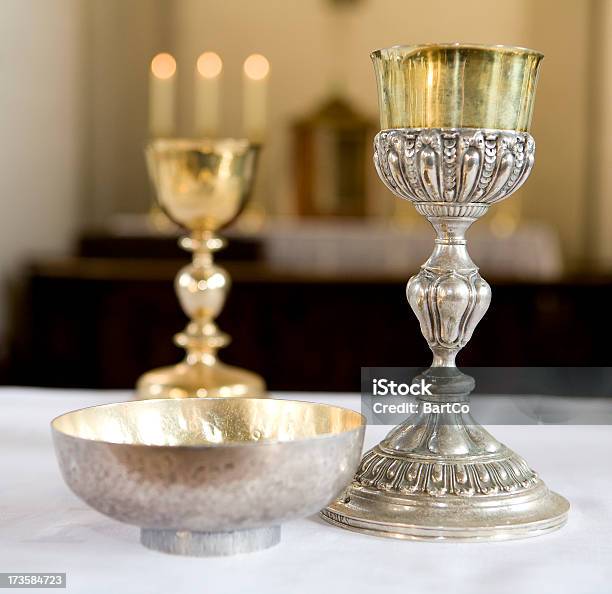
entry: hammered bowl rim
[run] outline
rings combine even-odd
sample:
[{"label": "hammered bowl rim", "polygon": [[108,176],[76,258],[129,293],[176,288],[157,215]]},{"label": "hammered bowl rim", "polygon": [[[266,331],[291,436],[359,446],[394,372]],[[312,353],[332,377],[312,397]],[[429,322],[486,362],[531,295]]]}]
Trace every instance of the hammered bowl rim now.
[{"label": "hammered bowl rim", "polygon": [[[50,422],[50,426],[54,435],[90,444],[96,444],[120,447],[141,448],[176,451],[188,450],[192,451],[228,448],[252,448],[264,446],[281,446],[312,441],[331,440],[353,433],[364,432],[366,424],[366,419],[364,415],[349,408],[323,403],[307,401],[276,398],[223,398],[205,398],[173,399],[165,398],[124,401],[88,406],[66,412],[56,416]],[[151,402],[164,403],[173,403],[186,401],[202,404],[223,401],[231,405],[235,405],[242,401],[255,401],[267,403],[286,403],[302,405],[319,408],[336,409],[355,417],[358,422],[355,426],[345,430],[322,433],[313,436],[301,437],[290,439],[269,439],[202,443],[198,444],[151,444],[110,440],[106,439],[90,438],[72,434],[63,430],[58,427],[59,422],[68,416],[85,411],[103,408],[144,405]]]}]

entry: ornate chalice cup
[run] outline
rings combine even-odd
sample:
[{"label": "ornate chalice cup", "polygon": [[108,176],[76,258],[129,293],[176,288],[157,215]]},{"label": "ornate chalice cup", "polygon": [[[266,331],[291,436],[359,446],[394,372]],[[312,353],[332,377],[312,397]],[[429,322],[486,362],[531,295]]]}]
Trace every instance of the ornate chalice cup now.
[{"label": "ornate chalice cup", "polygon": [[243,208],[253,185],[258,148],[245,140],[224,139],[214,140],[160,139],[152,142],[146,148],[147,165],[156,190],[159,206],[176,223],[190,231],[190,235],[180,239],[180,246],[193,253],[192,262],[179,271],[175,281],[175,287],[181,306],[190,320],[185,330],[175,336],[175,343],[186,350],[186,358],[177,365],[153,370],[144,374],[137,383],[137,398],[231,397],[238,396],[258,397],[265,395],[265,385],[261,377],[251,372],[224,364],[217,359],[217,350],[229,343],[229,336],[218,329],[215,320],[223,307],[231,282],[227,272],[213,262],[213,253],[224,247],[225,241],[217,235],[217,231],[234,220]]},{"label": "ornate chalice cup", "polygon": [[[384,48],[372,54],[378,85],[382,129],[374,140],[374,162],[380,178],[393,193],[412,202],[419,213],[428,218],[436,233],[435,248],[430,258],[408,282],[407,297],[433,354],[433,364],[417,378],[432,384],[432,396],[419,397],[419,411],[389,433],[381,443],[365,454],[354,480],[341,497],[321,513],[327,521],[348,529],[390,537],[414,539],[493,540],[535,536],[563,526],[570,504],[550,490],[522,458],[494,438],[468,414],[445,412],[453,407],[424,405],[467,402],[475,380],[456,369],[455,359],[489,306],[492,291],[467,253],[465,233],[472,223],[485,214],[490,206],[506,198],[522,185],[533,167],[535,144],[529,132],[541,54],[523,48],[450,44]],[[425,408],[443,412],[424,412]]]}]

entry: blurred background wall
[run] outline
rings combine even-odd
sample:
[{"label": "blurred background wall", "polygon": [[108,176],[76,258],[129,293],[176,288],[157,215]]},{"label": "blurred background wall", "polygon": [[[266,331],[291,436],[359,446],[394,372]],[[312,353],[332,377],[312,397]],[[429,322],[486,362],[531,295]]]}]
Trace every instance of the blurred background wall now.
[{"label": "blurred background wall", "polygon": [[[376,89],[368,52],[379,47],[433,41],[453,41],[530,46],[545,53],[532,131],[539,147],[534,172],[517,196],[495,209],[521,212],[521,220],[545,225],[560,238],[565,272],[606,275],[612,268],[612,110],[612,0],[511,0],[504,2],[430,0],[426,3],[409,0],[262,0],[258,2],[198,0],[3,0],[0,9],[0,70],[4,81],[0,89],[1,154],[0,192],[4,206],[0,230],[0,281],[9,287],[24,263],[36,257],[71,254],[77,237],[84,229],[103,228],[120,213],[147,213],[152,198],[141,150],[148,137],[147,114],[149,63],[155,53],[168,50],[177,58],[179,132],[193,135],[193,66],[200,52],[214,50],[224,59],[221,134],[241,136],[242,62],[252,52],[263,53],[271,63],[268,134],[259,174],[256,198],[272,216],[285,217],[295,214],[294,168],[292,126],[331,95],[341,93],[365,116],[377,121]],[[12,310],[5,290],[0,301],[0,331],[4,347]],[[397,203],[376,180],[373,190],[381,203]]]},{"label": "blurred background wall", "polygon": [[584,221],[593,198],[586,197],[588,161],[599,157],[585,126],[594,120],[590,95],[599,84],[598,78],[612,67],[592,69],[594,35],[606,36],[597,23],[597,15],[609,7],[607,0],[518,0],[488,4],[485,10],[480,0],[469,0],[460,3],[436,0],[427,3],[395,0],[362,0],[342,9],[347,14],[341,21],[335,14],[339,9],[329,0],[308,0],[301,2],[266,0],[262,2],[186,0],[174,3],[155,0],[92,0],[88,3],[93,51],[91,62],[94,100],[90,104],[93,133],[91,148],[93,185],[91,218],[103,219],[111,211],[144,211],[150,198],[141,150],[147,136],[146,110],[148,63],[155,51],[168,50],[177,57],[180,89],[180,131],[192,134],[193,63],[201,52],[210,48],[224,58],[222,134],[240,135],[241,67],[244,57],[257,50],[268,57],[272,65],[269,136],[258,190],[277,213],[293,212],[289,123],[314,107],[338,85],[362,112],[377,117],[376,94],[369,54],[370,50],[395,44],[446,40],[531,46],[545,53],[533,129],[538,145],[537,166],[521,197],[525,217],[551,222],[561,232],[566,258],[574,264],[586,257]]},{"label": "blurred background wall", "polygon": [[[151,198],[141,150],[147,138],[147,95],[148,65],[153,54],[164,49],[176,55],[179,67],[180,130],[187,135],[192,129],[193,65],[199,53],[210,48],[224,57],[222,134],[240,135],[241,64],[247,54],[260,50],[272,63],[270,134],[265,159],[275,167],[264,166],[266,199],[281,214],[292,211],[288,123],[314,107],[331,90],[340,85],[354,104],[375,118],[377,112],[374,82],[368,52],[390,44],[445,40],[526,45],[545,52],[533,130],[538,143],[538,164],[522,196],[525,215],[553,222],[562,234],[565,253],[572,263],[585,257],[584,220],[596,197],[585,195],[602,189],[586,179],[593,162],[609,158],[587,133],[587,125],[609,121],[610,100],[593,101],[592,94],[608,89],[612,62],[606,19],[611,20],[608,0],[516,0],[488,5],[485,11],[478,0],[457,3],[440,0],[422,3],[393,0],[360,0],[339,21],[332,0],[309,0],[297,3],[272,0],[262,2],[187,0],[172,2],[165,0],[58,0],[53,7],[41,0],[6,0],[2,6],[2,67],[5,78],[2,117],[5,121],[3,151],[17,161],[17,146],[28,146],[26,159],[46,158],[44,141],[53,143],[58,151],[73,151],[84,164],[76,168],[63,158],[64,168],[53,168],[55,178],[37,174],[51,193],[55,183],[84,188],[77,201],[62,197],[62,206],[49,208],[48,233],[66,237],[64,225],[78,214],[91,222],[104,222],[111,212],[144,212]],[[19,186],[24,178],[4,159],[5,167]],[[13,214],[28,213],[25,198]],[[24,128],[36,134],[38,142],[30,143]],[[60,130],[65,141],[58,147],[56,129]],[[47,195],[41,203],[53,203]]]},{"label": "blurred background wall", "polygon": [[[86,120],[91,116],[84,98],[84,77],[87,71],[85,38],[83,34],[86,12],[81,0],[58,0],[54,2],[35,0],[8,0],[0,6],[0,72],[3,80],[0,91],[0,193],[3,207],[0,225],[0,275],[4,287],[30,254],[37,253],[66,253],[72,245],[78,222],[86,216],[84,187],[88,173],[84,166],[87,152],[92,149],[88,141]],[[4,338],[8,320],[7,297],[4,289],[0,296],[0,332]]]}]

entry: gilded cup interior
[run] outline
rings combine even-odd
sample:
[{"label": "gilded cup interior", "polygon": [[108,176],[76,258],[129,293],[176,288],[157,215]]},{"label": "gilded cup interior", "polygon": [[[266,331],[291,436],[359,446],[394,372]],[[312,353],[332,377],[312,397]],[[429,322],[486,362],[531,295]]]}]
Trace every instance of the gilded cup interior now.
[{"label": "gilded cup interior", "polygon": [[298,401],[263,399],[167,399],[135,401],[97,406],[70,412],[58,417],[52,421],[52,428],[59,433],[81,439],[107,443],[154,446],[217,446],[239,445],[248,446],[262,443],[276,443],[321,438],[361,429],[365,422],[364,417],[356,412],[339,407]]},{"label": "gilded cup interior", "polygon": [[145,151],[150,177],[155,187],[158,203],[165,213],[176,223],[194,232],[213,232],[228,224],[238,216],[250,194],[253,185],[258,147],[245,139],[157,139],[148,144]]},{"label": "gilded cup interior", "polygon": [[375,51],[371,54],[377,79],[381,125],[381,129],[402,128],[480,128],[523,131],[529,131],[532,119],[535,94],[542,54],[534,50],[508,46],[489,46],[455,43],[396,46]]}]

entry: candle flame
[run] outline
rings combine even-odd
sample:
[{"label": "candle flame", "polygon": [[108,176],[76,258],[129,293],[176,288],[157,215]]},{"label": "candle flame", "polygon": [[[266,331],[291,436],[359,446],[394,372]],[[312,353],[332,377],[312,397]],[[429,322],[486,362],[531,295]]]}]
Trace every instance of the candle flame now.
[{"label": "candle flame", "polygon": [[172,55],[168,53],[159,53],[151,60],[151,73],[157,78],[162,80],[171,78],[176,73],[176,61]]},{"label": "candle flame", "polygon": [[243,69],[246,76],[253,80],[262,80],[268,76],[270,69],[270,64],[266,57],[260,54],[253,54],[248,56],[244,63]]},{"label": "candle flame", "polygon": [[212,79],[220,75],[223,67],[223,63],[219,55],[214,52],[204,52],[197,58],[197,71],[203,78]]}]

